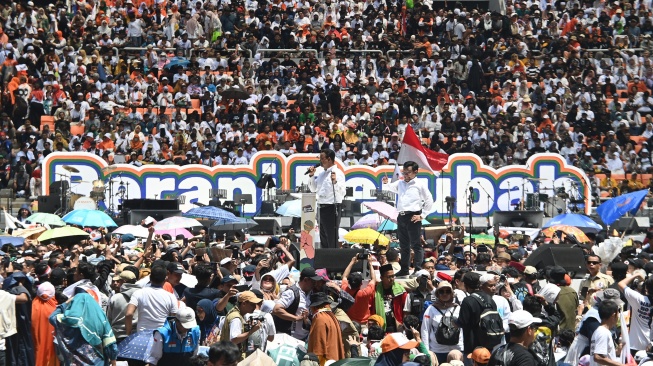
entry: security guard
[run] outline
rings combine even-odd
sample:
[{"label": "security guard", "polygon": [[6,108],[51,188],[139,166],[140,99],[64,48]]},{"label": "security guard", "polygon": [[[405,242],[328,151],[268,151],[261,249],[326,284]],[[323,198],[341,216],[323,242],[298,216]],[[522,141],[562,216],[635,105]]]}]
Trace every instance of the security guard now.
[{"label": "security guard", "polygon": [[194,311],[190,308],[186,307],[178,310],[175,318],[171,318],[161,327],[154,331],[154,342],[150,356],[147,360],[147,365],[166,366],[175,366],[186,365],[191,357],[197,354],[201,335],[199,327],[196,322]]}]

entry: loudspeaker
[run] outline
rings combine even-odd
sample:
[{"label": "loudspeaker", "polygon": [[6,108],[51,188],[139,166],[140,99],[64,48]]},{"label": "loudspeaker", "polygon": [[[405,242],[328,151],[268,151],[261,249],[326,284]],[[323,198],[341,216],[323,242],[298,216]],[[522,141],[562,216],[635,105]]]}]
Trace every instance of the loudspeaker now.
[{"label": "loudspeaker", "polygon": [[617,221],[613,223],[610,227],[611,229],[615,229],[621,233],[626,230],[631,233],[635,232],[639,232],[648,230],[650,226],[650,219],[647,217],[622,217]]},{"label": "loudspeaker", "polygon": [[179,211],[179,201],[175,199],[130,199],[124,201],[122,205],[123,208],[134,210],[172,210]]},{"label": "loudspeaker", "polygon": [[179,210],[141,210],[138,209],[129,211],[129,224],[134,225],[139,225],[142,220],[149,216],[153,218],[158,221],[162,220],[169,217],[179,216],[182,212]]},{"label": "loudspeaker", "polygon": [[360,215],[361,211],[361,203],[357,201],[345,200],[343,200],[342,205],[342,215],[345,216],[349,216]]},{"label": "loudspeaker", "polygon": [[54,214],[61,207],[61,203],[59,195],[52,195],[47,196],[38,196],[38,211],[41,212]]},{"label": "loudspeaker", "polygon": [[69,182],[65,180],[59,180],[61,181],[56,181],[50,184],[49,189],[49,194],[52,195],[57,195],[57,196],[62,194],[62,192],[67,192],[69,188]]},{"label": "loudspeaker", "polygon": [[261,204],[260,215],[263,216],[274,216],[275,214],[275,206],[273,202],[262,202]]},{"label": "loudspeaker", "polygon": [[493,224],[499,224],[500,226],[517,227],[525,227],[540,228],[545,214],[541,211],[496,211],[493,215]]},{"label": "loudspeaker", "polygon": [[478,217],[474,216],[476,217],[472,217],[472,225],[469,224],[469,217],[460,217],[459,222],[464,225],[467,232],[471,232],[473,234],[478,234],[486,231],[488,226],[487,217]]},{"label": "loudspeaker", "polygon": [[543,244],[531,253],[525,261],[523,265],[532,266],[539,270],[549,266],[561,266],[568,272],[571,278],[583,278],[586,272],[585,256],[583,250],[579,247],[574,245],[556,244]]},{"label": "loudspeaker", "polygon": [[[319,249],[315,249],[315,254],[313,267],[317,269],[326,268],[328,273],[342,273],[346,269],[350,262],[351,258],[360,253],[364,253],[363,249],[326,248],[321,248]],[[363,272],[366,261],[358,261],[352,268],[351,272]]]},{"label": "loudspeaker", "polygon": [[251,235],[283,235],[281,227],[276,219],[272,218],[257,217],[253,219],[258,223],[258,224],[248,230]]}]

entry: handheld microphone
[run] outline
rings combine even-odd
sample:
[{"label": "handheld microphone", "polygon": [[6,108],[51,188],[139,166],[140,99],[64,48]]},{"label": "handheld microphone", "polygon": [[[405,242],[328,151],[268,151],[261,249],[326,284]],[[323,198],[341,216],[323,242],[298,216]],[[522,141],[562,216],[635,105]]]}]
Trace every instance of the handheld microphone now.
[{"label": "handheld microphone", "polygon": [[[318,163],[314,165],[313,168],[316,168],[322,165],[319,163]],[[310,172],[310,167],[305,173],[305,175],[308,175]]]}]

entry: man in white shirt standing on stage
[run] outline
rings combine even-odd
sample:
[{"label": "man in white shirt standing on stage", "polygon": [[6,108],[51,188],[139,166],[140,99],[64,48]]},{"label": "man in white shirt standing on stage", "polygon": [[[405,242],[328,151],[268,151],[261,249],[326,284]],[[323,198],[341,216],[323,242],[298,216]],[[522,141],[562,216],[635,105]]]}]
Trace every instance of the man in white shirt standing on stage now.
[{"label": "man in white shirt standing on stage", "polygon": [[341,204],[346,192],[345,185],[345,175],[335,164],[335,152],[330,149],[323,149],[320,153],[320,164],[323,169],[318,173],[315,167],[310,167],[308,171],[309,177],[309,187],[311,191],[316,193],[316,199],[318,207],[318,217],[321,247],[324,248],[337,248],[338,234],[338,228],[340,227],[341,213]]},{"label": "man in white shirt standing on stage", "polygon": [[[433,204],[433,198],[426,183],[415,179],[417,175],[419,166],[416,162],[410,161],[406,161],[403,166],[403,179],[388,184],[385,189],[397,194],[397,209],[399,213],[397,220],[398,234],[398,238],[400,243],[401,261],[401,270],[394,275],[399,276],[405,276],[409,275],[410,262],[411,257],[410,252],[412,247],[414,253],[414,268],[415,272],[420,271],[424,257],[424,253],[421,242],[422,220],[426,215],[422,212],[428,212],[431,208]],[[384,184],[388,183],[387,175],[382,181]]]}]

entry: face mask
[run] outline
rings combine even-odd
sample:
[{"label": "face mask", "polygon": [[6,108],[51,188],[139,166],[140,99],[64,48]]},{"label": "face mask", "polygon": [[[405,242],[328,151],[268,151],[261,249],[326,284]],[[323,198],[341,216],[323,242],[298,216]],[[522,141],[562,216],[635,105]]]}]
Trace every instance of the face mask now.
[{"label": "face mask", "polygon": [[280,286],[280,293],[284,292],[288,287],[287,285],[283,284],[281,285]]}]

